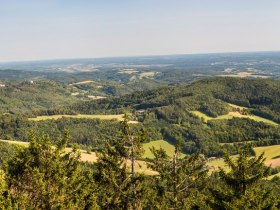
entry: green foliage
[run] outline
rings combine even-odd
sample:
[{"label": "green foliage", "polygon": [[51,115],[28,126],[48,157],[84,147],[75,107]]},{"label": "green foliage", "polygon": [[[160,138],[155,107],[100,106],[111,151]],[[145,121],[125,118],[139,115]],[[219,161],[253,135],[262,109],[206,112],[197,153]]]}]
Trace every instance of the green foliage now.
[{"label": "green foliage", "polygon": [[0,88],[0,109],[1,113],[20,114],[26,114],[31,111],[35,111],[39,109],[48,109],[59,106],[61,107],[67,104],[71,104],[80,100],[73,96],[72,96],[69,88],[62,84],[49,81],[37,81],[33,83],[27,82],[11,82],[7,83],[5,88]]},{"label": "green foliage", "polygon": [[5,209],[10,210],[10,209],[12,210],[12,206],[11,201],[7,187],[6,179],[6,175],[4,171],[2,170],[0,170],[0,209]]},{"label": "green foliage", "polygon": [[[280,113],[277,112],[279,82],[271,80],[227,78],[216,78],[198,81],[188,85],[182,85],[167,87],[155,90],[150,90],[143,92],[135,92],[132,94],[117,98],[109,98],[103,101],[87,102],[78,103],[68,108],[83,113],[118,113],[127,110],[132,110],[136,117],[144,124],[148,124],[153,134],[159,134],[166,140],[173,143],[178,139],[184,139],[183,151],[190,154],[201,151],[208,156],[222,156],[222,149],[218,143],[250,141],[260,142],[260,140],[271,139],[279,139],[279,126],[272,126],[265,123],[259,122],[249,119],[239,119],[235,118],[228,120],[209,121],[206,127],[203,120],[192,114],[192,111],[199,110],[208,115],[214,117],[226,114],[230,111],[238,111],[237,109],[228,105],[228,102],[247,107],[246,113],[243,111],[240,115],[245,114],[249,114],[258,110],[266,108],[273,111],[273,116],[276,118]],[[232,145],[225,145],[230,151],[234,151]],[[267,114],[267,111],[262,112]],[[154,129],[155,125],[158,128]]]},{"label": "green foliage", "polygon": [[157,197],[158,203],[154,205],[156,209],[160,209],[160,205],[166,209],[187,209],[194,208],[200,206],[196,199],[194,199],[194,195],[199,196],[199,191],[204,188],[208,170],[205,167],[205,161],[204,156],[198,153],[192,156],[186,156],[180,159],[180,153],[177,146],[172,158],[167,155],[165,150],[161,148],[158,151],[154,148],[151,149],[153,154],[155,158],[150,165],[152,169],[159,172],[159,177],[155,177],[155,186],[157,190],[158,198]]},{"label": "green foliage", "polygon": [[214,188],[210,189],[214,199],[214,201],[210,202],[214,209],[267,209],[274,205],[269,199],[270,197],[269,191],[263,190],[260,186],[261,180],[269,175],[269,168],[264,166],[264,161],[263,154],[257,157],[251,158],[248,149],[244,148],[238,152],[238,159],[234,160],[226,153],[224,157],[224,161],[230,167],[230,172],[225,172],[224,169],[220,169],[219,173],[219,177],[223,184],[223,188],[217,189]]},{"label": "green foliage", "polygon": [[69,139],[68,133],[65,133],[64,137],[58,143],[56,147],[53,147],[51,141],[48,136],[44,136],[41,138],[36,137],[32,132],[30,135],[30,146],[27,148],[19,152],[14,158],[9,161],[7,171],[7,181],[12,203],[14,209],[76,209],[88,205],[88,201],[86,199],[88,191],[88,188],[79,165],[79,161],[80,155],[75,148],[69,153],[65,153],[64,149]]},{"label": "green foliage", "polygon": [[96,166],[95,178],[99,187],[98,203],[102,209],[136,209],[137,206],[141,206],[141,202],[140,198],[143,191],[143,185],[140,185],[141,180],[143,180],[143,175],[134,172],[135,160],[141,153],[141,149],[144,135],[139,135],[135,136],[130,129],[127,118],[122,123],[122,129],[118,138],[114,138],[111,142],[106,141],[105,145],[101,152],[97,153],[98,159]]},{"label": "green foliage", "polygon": [[21,148],[21,146],[11,144],[4,142],[0,142],[0,155],[1,153],[0,160],[0,170],[3,170],[8,160],[14,156]]}]

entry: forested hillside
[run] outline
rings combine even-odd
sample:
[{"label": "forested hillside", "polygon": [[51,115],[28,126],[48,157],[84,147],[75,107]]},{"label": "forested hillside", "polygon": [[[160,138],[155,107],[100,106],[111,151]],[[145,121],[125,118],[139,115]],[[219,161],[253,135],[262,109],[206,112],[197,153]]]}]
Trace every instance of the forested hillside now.
[{"label": "forested hillside", "polygon": [[[130,119],[139,122],[132,125],[133,129],[138,130],[145,129],[147,133],[147,142],[162,139],[174,144],[180,141],[184,152],[190,154],[200,151],[207,156],[222,156],[223,150],[226,149],[235,154],[234,146],[240,142],[249,142],[253,145],[265,145],[278,144],[280,137],[280,128],[278,118],[280,114],[279,109],[279,91],[280,85],[279,81],[260,79],[216,78],[198,81],[190,84],[166,87],[154,90],[142,91],[120,97],[86,101],[79,101],[75,103],[76,99],[64,98],[64,102],[71,99],[69,105],[53,108],[44,102],[41,107],[33,109],[39,105],[28,100],[25,104],[33,111],[27,112],[24,116],[19,113],[12,115],[2,115],[0,119],[0,138],[7,139],[27,140],[27,131],[36,130],[39,134],[48,133],[54,141],[62,135],[64,129],[70,129],[73,139],[71,143],[77,143],[95,150],[99,148],[102,144],[104,136],[111,138],[118,129],[118,122],[112,119],[107,121],[80,117],[73,119],[65,117],[61,119],[43,120],[36,121],[26,118],[30,116],[61,114],[97,114],[115,114],[130,113]],[[34,94],[27,92],[21,93],[33,98],[38,90],[34,90]],[[69,90],[61,87],[63,94]],[[13,103],[8,108],[13,109]],[[20,109],[25,110],[24,106]]]},{"label": "forested hillside", "polygon": [[[64,109],[86,114],[117,114],[127,112],[133,113],[133,118],[137,119],[144,127],[149,128],[152,138],[149,140],[156,140],[155,137],[164,139],[174,143],[178,141],[183,142],[184,153],[193,153],[199,150],[209,156],[221,156],[223,148],[231,149],[232,145],[223,144],[222,148],[220,143],[232,143],[252,141],[257,145],[278,144],[279,136],[279,126],[277,126],[279,113],[279,91],[280,85],[279,81],[260,79],[217,78],[216,78],[203,80],[186,85],[180,85],[142,92],[136,92],[130,95],[87,102],[80,102]],[[202,116],[196,114],[196,112],[206,115],[210,120],[206,121]],[[269,115],[268,109],[274,115]]]},{"label": "forested hillside", "polygon": [[33,110],[37,110],[55,108],[60,106],[61,107],[66,104],[70,104],[78,101],[79,99],[71,95],[71,89],[65,85],[61,83],[57,83],[52,81],[35,81],[29,80],[21,82],[12,81],[8,81],[1,83],[4,86],[0,87],[0,109],[1,113],[12,114],[25,114]]},{"label": "forested hillside", "polygon": [[[96,102],[81,103],[71,107],[75,110],[86,113],[92,113],[96,110],[106,110],[131,107],[137,110],[142,109],[172,105],[184,105],[189,109],[202,109],[207,112],[208,108],[210,113],[206,113],[213,116],[218,114],[222,114],[227,111],[223,104],[225,103],[220,104],[219,101],[227,102],[238,105],[247,107],[260,109],[266,107],[276,113],[280,112],[279,107],[279,91],[280,84],[278,80],[256,79],[222,78],[214,78],[212,79],[201,80],[188,85],[181,85],[163,88],[156,90],[138,92],[119,98],[114,98]],[[210,106],[215,103],[215,108]]]}]

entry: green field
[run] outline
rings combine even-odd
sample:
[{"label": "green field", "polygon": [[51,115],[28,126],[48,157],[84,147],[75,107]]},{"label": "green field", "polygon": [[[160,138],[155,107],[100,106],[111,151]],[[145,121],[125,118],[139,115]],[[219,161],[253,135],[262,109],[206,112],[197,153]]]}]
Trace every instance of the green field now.
[{"label": "green field", "polygon": [[[224,158],[218,158],[215,160],[211,161],[206,164],[207,165],[211,167],[210,169],[210,173],[212,171],[216,171],[220,169],[218,168],[221,168],[227,171],[230,169],[226,166],[226,165],[223,159]],[[237,158],[237,155],[235,155],[233,156],[230,157]]]},{"label": "green field", "polygon": [[[92,151],[89,155],[85,150],[79,150],[79,151],[81,154],[81,161],[88,162],[96,162],[97,158],[96,154],[93,152]],[[16,141],[8,140],[0,140],[2,142],[4,142],[12,144],[20,145],[26,147],[29,145],[29,142]],[[65,148],[65,152],[71,152],[73,148],[67,147]]]},{"label": "green field", "polygon": [[254,150],[257,156],[259,156],[263,151],[265,154],[266,160],[270,160],[275,159],[279,157],[280,157],[280,145],[275,145],[271,146],[257,147],[254,148]]},{"label": "green field", "polygon": [[152,153],[149,148],[154,147],[157,149],[163,148],[167,153],[167,155],[172,156],[175,150],[175,149],[174,145],[171,144],[164,140],[155,140],[157,141],[152,141],[148,143],[144,143],[143,146],[144,152],[143,157],[146,158],[154,158],[153,154]]},{"label": "green field", "polygon": [[[280,166],[280,145],[273,145],[273,146],[255,147],[254,150],[256,154],[256,156],[258,156],[262,154],[263,151],[264,153],[264,157],[266,158],[265,163],[265,165],[273,167],[273,168],[276,167]],[[219,167],[223,168],[226,170],[228,169],[225,164],[222,158],[221,159],[217,159],[207,163],[208,166],[212,167],[211,170],[218,170]],[[238,156],[231,156],[236,158]]]},{"label": "green field", "polygon": [[110,120],[117,119],[115,120],[122,121],[124,118],[124,114],[114,115],[87,115],[79,114],[77,115],[60,115],[42,116],[38,116],[35,118],[29,118],[29,120],[37,121],[46,120],[55,120],[59,119],[63,117],[74,118],[80,118],[93,119]]},{"label": "green field", "polygon": [[210,120],[216,120],[227,119],[231,119],[234,118],[230,115],[229,114],[225,115],[221,115],[215,118],[209,116],[199,111],[191,111],[191,113],[199,117],[200,118],[204,118],[202,119],[206,122]]},{"label": "green field", "polygon": [[29,144],[29,142],[16,141],[8,140],[4,140],[0,139],[1,142],[6,142],[7,143],[19,145],[27,147]]},{"label": "green field", "polygon": [[229,113],[225,115],[221,115],[215,118],[208,116],[205,114],[199,111],[191,111],[191,113],[199,117],[204,119],[205,123],[206,122],[210,120],[226,120],[234,118],[232,117],[244,118],[248,118],[254,120],[258,122],[262,122],[267,123],[273,125],[278,125],[278,124],[270,120],[254,115],[242,115],[241,113],[237,112],[229,112]]}]

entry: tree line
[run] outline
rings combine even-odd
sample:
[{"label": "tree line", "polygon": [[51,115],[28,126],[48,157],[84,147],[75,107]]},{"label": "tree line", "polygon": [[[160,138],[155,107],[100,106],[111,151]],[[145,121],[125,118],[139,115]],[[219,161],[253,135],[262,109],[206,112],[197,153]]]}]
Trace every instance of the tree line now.
[{"label": "tree line", "polygon": [[0,194],[0,209],[111,209],[225,209],[276,209],[280,207],[280,202],[278,194],[280,190],[279,186],[280,178],[275,178],[270,181],[265,179],[269,174],[269,168],[265,166],[263,154],[257,157],[251,157],[248,148],[244,147],[239,149],[237,159],[231,158],[227,152],[224,156],[224,160],[228,167],[228,171],[221,169],[214,171],[207,166],[205,156],[198,152],[192,155],[182,156],[180,141],[176,145],[176,149],[170,158],[163,149],[150,148],[155,157],[146,164],[154,171],[154,175],[148,175],[137,172],[137,167],[135,160],[140,158],[142,153],[142,145],[146,138],[145,131],[133,131],[125,120],[121,124],[119,133],[111,140],[105,138],[103,148],[97,153],[98,159],[95,164],[81,163],[79,150],[74,146],[71,152],[65,152],[65,148],[70,139],[69,132],[65,132],[59,141],[54,145],[48,135],[37,136],[33,133],[29,134],[30,146],[26,148],[16,147],[2,143],[0,144],[1,152],[13,151],[12,157],[5,156],[1,159]]}]

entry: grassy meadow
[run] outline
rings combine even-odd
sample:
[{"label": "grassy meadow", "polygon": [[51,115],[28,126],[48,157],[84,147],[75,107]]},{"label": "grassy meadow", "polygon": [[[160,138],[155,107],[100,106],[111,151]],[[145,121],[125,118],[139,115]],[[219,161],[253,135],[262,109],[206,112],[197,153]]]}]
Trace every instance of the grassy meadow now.
[{"label": "grassy meadow", "polygon": [[254,120],[258,122],[262,122],[273,125],[278,125],[278,124],[272,121],[265,118],[260,117],[255,115],[243,115],[240,113],[236,111],[229,112],[229,113],[225,115],[221,115],[215,118],[209,116],[199,111],[191,111],[191,113],[199,117],[199,118],[203,118],[205,122],[209,121],[210,120],[228,120],[234,118],[232,117],[243,118],[248,118]]},{"label": "grassy meadow", "polygon": [[174,145],[173,145],[168,142],[164,140],[155,140],[157,141],[152,141],[148,143],[144,143],[143,146],[144,151],[143,158],[155,158],[150,150],[151,147],[155,147],[157,149],[163,148],[167,153],[167,155],[172,156],[173,152],[174,154],[175,149]]},{"label": "grassy meadow", "polygon": [[272,146],[267,146],[259,147],[255,147],[254,150],[257,156],[259,156],[263,151],[265,154],[266,160],[270,160],[280,158],[280,145],[274,145]]},{"label": "grassy meadow", "polygon": [[58,115],[42,116],[38,116],[35,118],[29,118],[29,120],[37,121],[46,120],[55,120],[59,119],[63,117],[74,118],[80,118],[93,119],[110,120],[115,120],[120,121],[124,120],[124,114],[114,115],[91,115],[80,114],[76,115]]},{"label": "grassy meadow", "polygon": [[[264,157],[266,158],[265,163],[265,165],[270,166],[273,168],[280,166],[280,145],[275,145],[271,146],[255,147],[254,146],[254,150],[257,156],[261,155],[264,151]],[[209,162],[206,164],[211,167],[212,167],[211,170],[216,170],[220,167],[226,170],[228,170],[228,169],[222,158],[221,159],[217,159]],[[237,158],[237,156],[233,156],[231,157]],[[279,174],[280,176],[280,173]]]}]

